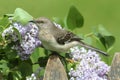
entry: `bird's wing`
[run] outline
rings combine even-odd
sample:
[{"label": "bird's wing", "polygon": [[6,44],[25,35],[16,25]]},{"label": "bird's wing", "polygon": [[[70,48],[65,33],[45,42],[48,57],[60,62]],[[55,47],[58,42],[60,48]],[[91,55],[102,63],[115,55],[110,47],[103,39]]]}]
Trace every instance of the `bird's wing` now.
[{"label": "bird's wing", "polygon": [[61,30],[61,32],[56,34],[60,35],[61,36],[56,36],[56,39],[59,44],[63,44],[73,41],[78,41],[83,40],[77,36],[73,33],[69,31]]},{"label": "bird's wing", "polygon": [[96,48],[90,45],[86,44],[83,42],[81,41],[84,40],[80,38],[73,33],[69,31],[58,29],[55,30],[51,32],[54,33],[55,31],[55,35],[53,34],[56,40],[59,44],[64,45],[66,43],[68,43],[74,41],[78,41],[80,46],[84,47],[88,49],[90,49],[103,54],[107,56],[108,54],[107,53]]}]

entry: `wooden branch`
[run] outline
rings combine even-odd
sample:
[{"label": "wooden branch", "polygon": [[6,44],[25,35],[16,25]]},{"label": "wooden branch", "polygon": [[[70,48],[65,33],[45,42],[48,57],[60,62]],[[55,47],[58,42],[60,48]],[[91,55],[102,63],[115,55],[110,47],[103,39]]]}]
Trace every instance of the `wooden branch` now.
[{"label": "wooden branch", "polygon": [[43,80],[68,80],[66,72],[63,65],[60,60],[58,56],[58,55],[53,54],[49,57],[45,71],[44,77]]},{"label": "wooden branch", "polygon": [[120,80],[120,53],[115,53],[115,55],[112,62],[111,69],[108,76],[109,78],[109,80]]}]

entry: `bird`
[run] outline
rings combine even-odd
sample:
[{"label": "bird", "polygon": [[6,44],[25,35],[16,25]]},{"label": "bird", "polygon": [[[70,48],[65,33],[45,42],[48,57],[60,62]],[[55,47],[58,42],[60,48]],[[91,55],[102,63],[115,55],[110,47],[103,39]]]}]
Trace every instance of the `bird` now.
[{"label": "bird", "polygon": [[37,18],[29,22],[32,22],[36,24],[38,26],[39,30],[39,38],[42,43],[43,47],[48,50],[57,52],[58,53],[65,53],[69,51],[70,49],[71,48],[75,46],[81,46],[86,48],[97,52],[102,54],[106,56],[107,56],[109,55],[105,52],[99,49],[87,44],[83,42],[83,39],[77,36],[77,35],[70,31],[66,30],[62,28],[62,29],[58,27],[53,23],[55,22],[53,22],[49,19],[45,17],[39,17],[41,18]]}]

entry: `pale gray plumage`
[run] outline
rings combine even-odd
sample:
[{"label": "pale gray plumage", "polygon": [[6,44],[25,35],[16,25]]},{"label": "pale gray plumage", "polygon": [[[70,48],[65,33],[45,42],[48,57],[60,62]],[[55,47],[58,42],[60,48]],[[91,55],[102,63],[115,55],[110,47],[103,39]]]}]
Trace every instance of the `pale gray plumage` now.
[{"label": "pale gray plumage", "polygon": [[55,26],[55,24],[47,18],[43,17],[40,18],[36,19],[33,21],[37,26],[38,26],[40,30],[39,33],[39,37],[42,43],[43,47],[49,50],[59,52],[66,52],[72,47],[79,45],[84,47],[95,51],[101,53],[105,55],[109,55],[105,53],[105,52],[93,47],[82,42],[82,39],[77,36],[71,32],[69,31],[63,30],[65,29],[61,29]]}]

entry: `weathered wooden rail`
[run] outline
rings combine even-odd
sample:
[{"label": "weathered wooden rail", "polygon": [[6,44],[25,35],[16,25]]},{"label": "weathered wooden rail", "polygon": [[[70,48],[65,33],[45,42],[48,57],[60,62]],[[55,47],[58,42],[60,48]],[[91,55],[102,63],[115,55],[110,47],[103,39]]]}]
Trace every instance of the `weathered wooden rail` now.
[{"label": "weathered wooden rail", "polygon": [[[45,72],[43,80],[68,80],[67,75],[67,73],[66,73],[62,63],[61,62],[58,56],[56,55],[51,55],[48,60]],[[120,80],[120,53],[115,53],[115,55],[112,62],[111,69],[108,75],[108,80]]]},{"label": "weathered wooden rail", "polygon": [[108,75],[109,80],[120,80],[120,53],[115,53],[115,55],[112,62],[111,69]]},{"label": "weathered wooden rail", "polygon": [[66,72],[63,65],[60,60],[58,56],[58,55],[53,54],[53,55],[50,56],[47,63],[45,72],[43,80],[68,80]]}]

